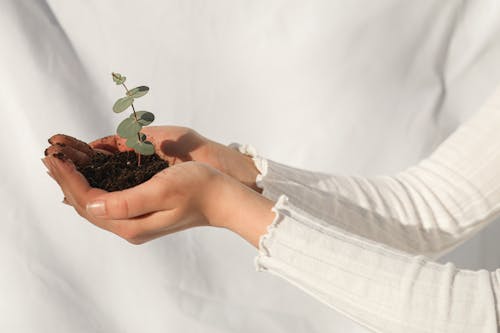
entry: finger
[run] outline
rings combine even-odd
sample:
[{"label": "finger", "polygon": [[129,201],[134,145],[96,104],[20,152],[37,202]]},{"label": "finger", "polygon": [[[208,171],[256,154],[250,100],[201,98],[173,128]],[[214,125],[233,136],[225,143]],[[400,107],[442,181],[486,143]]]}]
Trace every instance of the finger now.
[{"label": "finger", "polygon": [[57,183],[58,182],[51,171],[52,166],[48,164],[47,158],[42,158],[41,160],[47,169],[46,173]]},{"label": "finger", "polygon": [[55,171],[54,172],[55,168],[53,164],[50,160],[49,158],[43,158],[42,161],[48,169],[47,174],[60,186],[62,191],[65,196],[64,197],[63,203],[69,203],[66,201],[69,201],[66,196],[69,196],[69,194],[65,193],[64,189],[61,187],[61,183],[59,177],[59,176]]},{"label": "finger", "polygon": [[86,203],[93,198],[106,192],[105,191],[91,187],[83,176],[76,169],[69,160],[62,161],[50,156],[44,159],[44,163],[47,167],[55,180],[59,184],[64,195],[63,203],[67,203],[72,206],[77,212],[81,216],[102,229],[110,230],[111,225],[99,219],[93,219],[88,216],[85,209]]},{"label": "finger", "polygon": [[54,178],[50,171],[50,167],[47,161],[47,160],[46,156],[45,158],[41,158],[42,163],[43,163],[48,171],[46,172],[53,178]]},{"label": "finger", "polygon": [[51,172],[62,190],[66,201],[70,203],[79,215],[98,227],[111,232],[116,233],[121,230],[119,223],[122,220],[109,222],[110,221],[94,217],[89,215],[86,210],[86,204],[107,191],[91,187],[83,176],[72,166],[70,161],[62,161],[52,157],[47,157],[47,164],[49,165]]},{"label": "finger", "polygon": [[147,241],[169,234],[187,229],[192,226],[188,223],[183,221],[179,221],[179,214],[174,210],[172,211],[160,211],[150,214],[143,215],[132,219],[114,220],[100,220],[99,224],[93,222],[94,224],[119,236],[134,244],[141,244]]},{"label": "finger", "polygon": [[86,143],[73,137],[67,135],[61,134],[57,134],[49,138],[48,141],[51,145],[55,145],[59,144],[60,145],[69,146],[86,154],[89,156],[93,156],[94,152],[90,146]]},{"label": "finger", "polygon": [[77,165],[84,165],[88,164],[91,160],[91,156],[83,152],[65,144],[57,143],[47,148],[44,152],[45,156],[52,156],[56,157],[60,159],[69,159],[73,161]]},{"label": "finger", "polygon": [[105,155],[112,155],[115,154],[109,151],[110,150],[105,150],[97,148],[96,148],[93,150],[99,153],[101,153]]},{"label": "finger", "polygon": [[[168,211],[160,211],[152,214],[144,215],[138,218],[126,220],[115,220],[111,222],[118,222],[111,231],[130,242],[134,244],[141,244],[147,241],[187,229],[195,225],[189,221],[181,219],[179,215],[183,215],[175,210],[170,210]],[[202,223],[198,223],[198,225],[202,225]]]},{"label": "finger", "polygon": [[126,140],[122,138],[117,135],[109,135],[111,136],[104,137],[91,142],[89,144],[92,148],[104,150],[109,152],[114,153],[133,150],[125,145]]},{"label": "finger", "polygon": [[127,219],[170,208],[166,204],[166,194],[164,182],[158,177],[154,177],[146,182],[132,188],[114,192],[108,192],[100,196],[87,204],[86,209],[89,214],[95,217],[106,219]]},{"label": "finger", "polygon": [[183,213],[176,209],[159,211],[145,214],[129,219],[106,219],[88,214],[85,208],[87,202],[91,202],[103,197],[109,193],[102,190],[90,187],[83,176],[71,165],[71,161],[61,161],[52,157],[47,157],[46,162],[54,176],[60,184],[65,196],[63,202],[68,203],[75,208],[80,215],[98,227],[116,234],[121,237],[134,244],[140,244],[146,241],[172,233],[186,229],[197,224],[187,220],[183,220]]},{"label": "finger", "polygon": [[62,189],[65,197],[74,205],[78,212],[84,214],[86,203],[94,197],[106,192],[103,190],[91,187],[84,176],[79,172],[76,169],[75,165],[69,160],[63,161],[49,155],[45,160],[46,160],[49,170]]}]

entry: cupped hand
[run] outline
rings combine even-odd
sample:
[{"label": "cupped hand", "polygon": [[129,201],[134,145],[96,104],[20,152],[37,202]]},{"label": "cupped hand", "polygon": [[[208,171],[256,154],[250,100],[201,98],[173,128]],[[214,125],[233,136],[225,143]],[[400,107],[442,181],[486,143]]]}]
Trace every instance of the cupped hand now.
[{"label": "cupped hand", "polygon": [[[255,180],[258,173],[251,158],[235,150],[204,137],[190,128],[174,126],[148,126],[141,130],[154,145],[157,154],[171,165],[176,165],[183,162],[194,161],[202,162],[232,177],[250,188],[260,192],[259,188],[255,185]],[[125,145],[125,140],[117,135],[112,135],[95,140],[88,144],[66,135],[56,134],[49,139],[50,146],[46,151],[46,155],[57,156],[63,158],[68,158],[78,165],[86,164],[95,152],[109,153],[132,150]]]},{"label": "cupped hand", "polygon": [[107,192],[103,190],[90,187],[86,179],[79,173],[71,160],[62,160],[52,156],[47,156],[43,160],[51,176],[60,186],[69,205],[73,206],[79,215],[101,228],[112,232],[134,244],[140,244],[158,237],[197,226],[207,226],[211,225],[210,213],[214,211],[215,201],[225,183],[224,178],[228,178],[214,168],[200,162],[188,162],[175,165],[162,171],[146,182],[132,188],[115,192]]}]

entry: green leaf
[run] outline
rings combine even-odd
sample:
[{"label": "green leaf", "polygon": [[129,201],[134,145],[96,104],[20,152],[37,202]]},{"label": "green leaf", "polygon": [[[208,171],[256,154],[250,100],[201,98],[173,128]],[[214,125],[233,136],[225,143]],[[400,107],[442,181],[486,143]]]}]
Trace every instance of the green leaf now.
[{"label": "green leaf", "polygon": [[126,77],[121,75],[121,74],[112,72],[112,76],[113,80],[117,85],[120,85],[124,83],[126,79]]},{"label": "green leaf", "polygon": [[150,155],[154,154],[155,151],[154,146],[150,141],[144,141],[146,137],[144,134],[140,133],[141,137],[141,141],[137,136],[128,138],[126,142],[126,145],[130,148],[134,149],[135,152],[144,155]]},{"label": "green leaf", "polygon": [[117,134],[123,138],[131,138],[135,136],[137,140],[137,133],[141,130],[142,126],[132,118],[127,118],[124,120],[118,125],[117,130]]},{"label": "green leaf", "polygon": [[[138,121],[142,126],[146,126],[150,124],[154,121],[155,117],[153,113],[146,111],[138,111],[136,112],[138,120]],[[135,119],[134,114],[133,112],[130,116],[130,117]]]},{"label": "green leaf", "polygon": [[126,146],[132,149],[138,144],[138,139],[136,134],[135,136],[134,136],[127,138],[126,142]]},{"label": "green leaf", "polygon": [[146,135],[142,133],[139,133],[140,139],[139,138],[137,135],[127,138],[126,143],[127,147],[134,149],[135,147],[146,140]]},{"label": "green leaf", "polygon": [[134,100],[135,99],[129,96],[127,96],[117,100],[113,106],[113,110],[115,113],[119,113],[124,111],[129,107],[131,106]]},{"label": "green leaf", "polygon": [[141,142],[134,146],[134,151],[143,155],[152,155],[155,153],[155,149],[153,144],[149,141],[143,141],[145,142]]},{"label": "green leaf", "polygon": [[138,98],[143,96],[148,93],[149,89],[149,87],[145,86],[139,86],[128,91],[127,94],[129,96],[134,98]]}]

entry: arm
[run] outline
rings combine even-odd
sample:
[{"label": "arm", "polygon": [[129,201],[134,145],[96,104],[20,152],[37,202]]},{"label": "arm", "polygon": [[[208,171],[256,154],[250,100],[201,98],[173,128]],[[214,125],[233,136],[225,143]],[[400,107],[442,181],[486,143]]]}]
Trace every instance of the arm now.
[{"label": "arm", "polygon": [[300,205],[302,209],[321,217],[331,225],[410,253],[437,256],[452,249],[473,235],[498,216],[500,209],[500,188],[497,181],[500,167],[500,87],[474,116],[461,126],[428,157],[418,164],[392,176],[365,177],[333,175],[311,172],[290,167],[259,157],[253,148],[248,146],[239,146],[239,151],[252,156],[256,166],[262,173],[255,179],[266,197],[275,200],[284,192],[291,202]]},{"label": "arm", "polygon": [[[276,204],[230,177],[204,164],[195,162],[181,163],[165,170],[144,184],[121,192],[109,193],[91,188],[69,161],[63,162],[49,156],[46,160],[52,175],[61,186],[70,204],[85,218],[100,227],[115,233],[133,243],[138,244],[174,232],[197,226],[211,226],[228,228],[260,249],[255,263],[258,270],[264,270],[281,277],[323,302],[376,332],[496,332],[498,323],[498,272],[459,270],[451,264],[441,265],[422,257],[405,253],[356,234],[333,224],[337,214],[343,214],[342,207],[332,212],[328,202],[321,201],[322,191],[308,191],[306,197],[296,197],[297,203],[287,200],[286,196],[280,196]],[[497,159],[490,158],[484,165],[475,189],[480,201],[485,195],[493,206],[500,199],[483,190],[494,182],[499,168]],[[495,112],[485,111],[479,119],[479,123],[494,124],[499,117]],[[470,131],[473,140],[476,136],[486,143],[496,134],[493,127],[488,133],[486,125],[480,135]],[[473,178],[481,166],[470,162],[466,175]],[[315,210],[310,208],[308,203],[317,201]]]},{"label": "arm", "polygon": [[[281,196],[273,209],[276,215],[267,232],[260,238],[259,253],[255,262],[258,271],[265,271],[280,277],[322,302],[376,332],[392,333],[449,332],[497,332],[498,303],[498,279],[499,271],[491,273],[484,270],[476,271],[460,270],[450,263],[443,265],[431,261],[421,256],[414,256],[369,240],[336,227],[290,203],[285,196]],[[253,243],[261,231],[245,233],[255,224],[260,225],[262,220],[240,219],[236,216],[228,227]],[[251,213],[255,207],[251,207],[248,200],[229,203]]]},{"label": "arm", "polygon": [[[280,277],[322,302],[375,332],[393,333],[448,332],[497,332],[498,304],[498,272],[460,270],[450,263],[444,265],[433,262],[421,256],[413,256],[350,233],[304,211],[288,201],[286,196],[281,196],[272,209],[275,215],[271,223],[267,210],[267,200],[254,193],[241,189],[243,196],[233,193],[225,198],[224,205],[239,208],[226,210],[225,227],[237,233],[259,249],[255,262],[257,271],[265,271]],[[268,224],[267,231],[263,233],[263,227]]]},{"label": "arm", "polygon": [[[286,280],[320,301],[376,332],[392,333],[457,332],[497,333],[498,317],[498,272],[460,270],[450,263],[444,265],[433,262],[421,256],[415,256],[399,251],[333,226],[317,216],[308,213],[290,202],[283,196],[275,203],[229,177],[219,173],[205,186],[196,185],[195,193],[203,193],[205,188],[211,189],[201,200],[201,209],[191,205],[189,215],[199,210],[206,219],[207,225],[229,229],[259,249],[259,253],[255,260],[256,270],[269,272]],[[137,201],[137,193],[133,190],[117,200],[115,194],[106,194],[101,197],[113,202],[107,214],[116,218],[128,218],[122,211],[122,207],[129,207],[127,214],[131,213],[132,203]],[[152,204],[159,195],[145,191],[143,201]],[[176,201],[173,196],[157,202],[160,207],[169,206],[168,201]],[[173,175],[163,187],[172,186]],[[163,211],[149,206],[148,210]],[[135,238],[144,239],[139,233]],[[125,206],[123,200],[129,202]]]},{"label": "arm", "polygon": [[[253,158],[208,139],[188,128],[165,126],[147,128],[146,135],[160,147],[157,153],[171,164],[193,160],[204,162],[263,194],[274,201],[283,193],[289,197],[290,202],[300,205],[302,209],[319,216],[333,225],[364,237],[410,253],[438,256],[452,249],[476,233],[498,215],[500,191],[491,180],[495,175],[500,158],[497,153],[500,149],[500,132],[496,130],[500,125],[500,88],[479,111],[453,134],[430,156],[418,164],[392,176],[363,177],[332,175],[307,171],[289,167],[260,157],[249,146],[238,146],[241,152],[252,155]],[[51,138],[51,144],[46,153],[63,153],[73,160],[78,162],[88,149],[79,148],[83,143],[79,144],[59,135]],[[121,150],[125,147],[117,135],[94,141],[91,145],[95,148]],[[71,145],[81,151],[75,155]],[[65,143],[67,147],[61,147],[56,143]]]},{"label": "arm", "polygon": [[421,256],[413,256],[359,236],[337,227],[289,202],[285,196],[281,196],[276,204],[230,177],[204,164],[193,162],[183,163],[167,169],[147,182],[130,189],[110,193],[90,187],[81,174],[77,172],[70,161],[61,161],[49,156],[45,161],[51,175],[61,187],[68,201],[80,215],[97,226],[114,233],[134,244],[140,244],[155,238],[193,227],[210,226],[226,228],[236,233],[260,250],[255,262],[257,270],[266,271],[281,277],[324,303],[376,332],[392,333],[457,332],[473,332],[482,333],[497,332],[498,319],[499,272],[459,270],[451,264],[442,265],[430,261]]}]

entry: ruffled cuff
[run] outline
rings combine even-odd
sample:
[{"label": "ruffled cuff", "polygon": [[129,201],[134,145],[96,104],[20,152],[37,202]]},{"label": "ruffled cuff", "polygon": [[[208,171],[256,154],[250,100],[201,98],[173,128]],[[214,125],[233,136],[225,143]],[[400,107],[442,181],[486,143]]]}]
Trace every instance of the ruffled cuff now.
[{"label": "ruffled cuff", "polygon": [[267,270],[262,261],[266,258],[270,258],[270,252],[269,250],[275,238],[275,233],[277,232],[277,228],[281,221],[283,220],[284,216],[282,212],[285,208],[286,204],[288,203],[288,199],[286,195],[281,195],[271,210],[275,213],[275,217],[271,224],[267,225],[267,232],[259,238],[258,250],[258,254],[254,260],[254,266],[257,271],[263,271]]},{"label": "ruffled cuff", "polygon": [[255,183],[260,189],[264,189],[263,182],[264,178],[268,173],[268,160],[258,155],[257,150],[251,145],[247,144],[231,143],[229,147],[234,149],[245,155],[251,157],[259,173],[256,177]]},{"label": "ruffled cuff", "polygon": [[258,154],[254,146],[247,144],[232,143],[228,146],[234,149],[245,155],[251,157],[259,173],[257,176],[255,181],[257,186],[263,190],[263,196],[277,201],[271,210],[275,213],[275,217],[272,223],[267,226],[267,232],[260,237],[258,247],[258,254],[254,260],[254,264],[256,271],[262,271],[267,269],[261,264],[263,258],[268,258],[270,255],[269,249],[271,244],[272,244],[277,227],[283,219],[283,215],[281,212],[288,202],[288,198],[286,195],[273,191],[273,187],[265,186],[264,180],[269,174],[269,161]]}]

